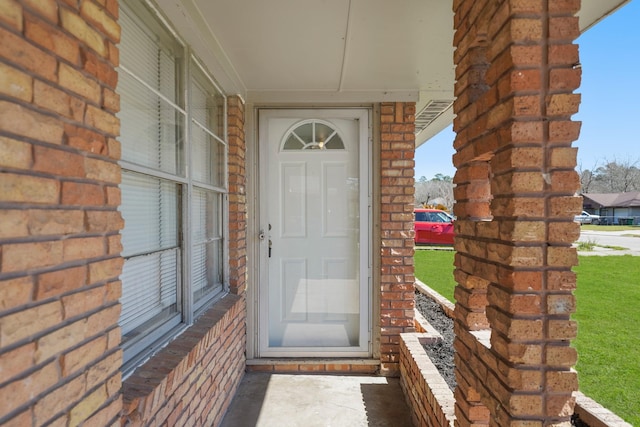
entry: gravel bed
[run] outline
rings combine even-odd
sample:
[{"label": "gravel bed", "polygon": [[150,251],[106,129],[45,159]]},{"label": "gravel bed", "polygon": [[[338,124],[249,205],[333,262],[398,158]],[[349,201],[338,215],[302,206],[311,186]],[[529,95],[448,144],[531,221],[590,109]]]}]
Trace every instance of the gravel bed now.
[{"label": "gravel bed", "polygon": [[415,300],[417,309],[431,325],[435,329],[441,334],[443,339],[431,344],[426,344],[424,347],[429,357],[436,367],[452,391],[455,389],[456,383],[454,372],[454,359],[453,342],[454,338],[453,327],[453,320],[446,316],[439,304],[428,297],[419,292],[416,292]]}]

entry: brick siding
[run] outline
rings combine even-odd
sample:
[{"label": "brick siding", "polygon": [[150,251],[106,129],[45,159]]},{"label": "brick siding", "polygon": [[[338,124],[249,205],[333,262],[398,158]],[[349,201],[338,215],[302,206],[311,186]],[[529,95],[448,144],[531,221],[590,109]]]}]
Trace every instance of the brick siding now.
[{"label": "brick siding", "polygon": [[117,3],[50,1],[0,1],[0,245],[2,253],[0,274],[0,425],[79,425],[109,425],[119,418],[121,407],[119,368],[122,362],[118,324],[120,285],[118,278],[122,265],[119,230],[124,226],[119,212],[120,148],[116,138],[119,133],[119,100],[116,94],[119,30]]},{"label": "brick siding", "polygon": [[456,309],[456,423],[461,426],[490,422],[495,425],[517,425],[538,420],[537,426],[568,422],[575,404],[571,393],[578,388],[576,373],[570,368],[576,363],[576,352],[569,344],[576,334],[576,324],[569,318],[575,309],[575,276],[571,269],[577,262],[576,250],[570,246],[579,236],[579,227],[572,218],[581,209],[581,198],[574,196],[579,184],[576,170],[576,149],[570,145],[578,136],[579,124],[571,121],[571,115],[577,112],[580,96],[572,93],[580,83],[577,48],[572,42],[579,34],[577,13],[580,1],[554,2],[520,2],[496,0],[460,0],[454,2],[455,28],[456,99],[454,106],[455,156],[456,238],[455,247]]},{"label": "brick siding", "polygon": [[243,297],[229,294],[211,308],[188,329],[137,370],[125,381],[123,386],[124,408],[121,425],[134,427],[150,425],[165,426],[191,425],[202,426],[215,426],[220,423],[237,389],[245,370],[245,329],[246,305]]},{"label": "brick siding", "polygon": [[380,178],[381,222],[380,285],[380,357],[381,361],[380,372],[384,375],[399,376],[400,333],[414,331],[414,237],[413,213],[414,205],[415,103],[398,103],[381,103],[380,126]]},{"label": "brick siding", "polygon": [[230,97],[227,104],[228,146],[228,172],[229,194],[229,276],[230,292],[239,295],[244,294],[246,286],[247,275],[246,260],[247,253],[246,240],[247,215],[246,198],[246,181],[245,158],[246,147],[244,129],[244,104],[239,97]]},{"label": "brick siding", "polygon": [[[121,285],[118,279],[122,269],[120,230],[124,227],[120,212],[120,156],[117,83],[119,29],[116,0],[72,2],[64,1],[0,1],[0,248],[0,425],[118,425],[122,421],[137,425],[153,423],[198,422],[218,425],[244,373],[246,307],[243,294],[246,283],[246,202],[244,192],[244,106],[239,98],[229,97],[229,259],[230,292],[240,296],[228,295],[202,315],[198,321],[122,384],[119,318]],[[178,395],[187,398],[189,405],[175,400]]]}]

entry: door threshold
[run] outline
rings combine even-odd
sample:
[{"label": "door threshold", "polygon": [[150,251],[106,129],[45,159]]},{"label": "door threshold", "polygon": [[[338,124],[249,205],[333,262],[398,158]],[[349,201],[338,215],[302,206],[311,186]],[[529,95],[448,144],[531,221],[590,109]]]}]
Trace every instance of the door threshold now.
[{"label": "door threshold", "polygon": [[301,373],[350,374],[364,374],[369,375],[379,373],[380,363],[380,359],[352,358],[262,358],[258,359],[249,359],[245,362],[247,372]]}]

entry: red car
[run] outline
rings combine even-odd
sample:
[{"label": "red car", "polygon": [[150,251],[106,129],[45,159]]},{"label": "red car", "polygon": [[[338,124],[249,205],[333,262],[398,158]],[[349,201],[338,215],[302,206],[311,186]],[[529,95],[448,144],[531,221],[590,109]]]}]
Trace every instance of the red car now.
[{"label": "red car", "polygon": [[454,224],[453,226],[454,217],[444,211],[436,209],[414,209],[415,219],[415,233],[414,242],[417,244],[432,244],[453,245],[454,237]]}]

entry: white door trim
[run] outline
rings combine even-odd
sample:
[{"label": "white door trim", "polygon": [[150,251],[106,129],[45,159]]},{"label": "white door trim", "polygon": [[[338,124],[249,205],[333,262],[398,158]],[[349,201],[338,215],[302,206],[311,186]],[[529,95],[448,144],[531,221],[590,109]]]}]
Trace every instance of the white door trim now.
[{"label": "white door trim", "polygon": [[[259,271],[257,277],[259,281],[255,287],[257,304],[253,307],[259,312],[254,316],[257,339],[254,357],[372,357],[371,333],[372,323],[371,242],[372,191],[371,174],[371,110],[363,108],[299,109],[272,109],[266,108],[257,110],[258,121],[257,132],[259,166],[258,187],[258,202],[259,208],[258,233],[265,232],[265,238],[257,240],[257,249]],[[267,324],[268,316],[264,300],[269,278],[269,266],[268,253],[269,249],[268,226],[268,180],[269,166],[267,162],[269,148],[264,129],[269,119],[279,117],[294,117],[302,120],[332,118],[358,120],[359,149],[358,154],[360,190],[359,197],[360,232],[359,244],[360,248],[359,258],[360,278],[360,346],[342,349],[318,347],[278,348],[269,348],[265,343],[267,338],[266,329],[260,327]]]}]

